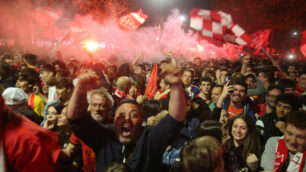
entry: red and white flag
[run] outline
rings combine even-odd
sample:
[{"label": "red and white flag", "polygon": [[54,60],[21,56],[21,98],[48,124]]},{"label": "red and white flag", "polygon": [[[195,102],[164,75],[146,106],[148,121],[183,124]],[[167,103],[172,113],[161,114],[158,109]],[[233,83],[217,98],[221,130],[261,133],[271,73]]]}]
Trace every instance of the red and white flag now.
[{"label": "red and white flag", "polygon": [[119,25],[124,28],[130,30],[134,30],[138,29],[138,27],[144,23],[148,17],[147,15],[143,13],[142,9],[141,9],[137,12],[132,12],[127,14],[123,16],[119,19]]},{"label": "red and white flag", "polygon": [[243,28],[233,22],[231,15],[226,13],[222,11],[214,11],[202,9],[195,8],[191,10],[190,15],[190,27],[198,31],[204,36],[221,40],[234,43],[241,45],[250,45],[252,42],[251,36],[247,34]]}]

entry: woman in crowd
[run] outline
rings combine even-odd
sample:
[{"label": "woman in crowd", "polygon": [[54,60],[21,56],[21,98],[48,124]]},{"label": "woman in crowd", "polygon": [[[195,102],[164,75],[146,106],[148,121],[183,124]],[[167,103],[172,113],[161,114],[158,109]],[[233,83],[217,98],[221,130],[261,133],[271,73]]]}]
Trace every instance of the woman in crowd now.
[{"label": "woman in crowd", "polygon": [[259,169],[259,165],[261,154],[261,146],[259,136],[256,129],[255,125],[249,115],[239,114],[230,119],[228,126],[228,132],[231,138],[226,142],[224,146],[225,150],[224,161],[225,159],[225,169],[228,171],[234,171],[238,169],[241,170],[256,171]]},{"label": "woman in crowd", "polygon": [[[43,127],[57,132],[59,133],[59,143],[61,147],[61,148],[65,148],[68,144],[70,139],[71,133],[72,133],[68,126],[67,113],[67,106],[65,106],[59,103],[55,103],[48,107],[47,114],[47,119]],[[75,172],[79,171],[82,164],[82,157],[81,150],[73,157],[72,161],[64,162],[59,162],[59,167],[60,171],[70,171]]]}]

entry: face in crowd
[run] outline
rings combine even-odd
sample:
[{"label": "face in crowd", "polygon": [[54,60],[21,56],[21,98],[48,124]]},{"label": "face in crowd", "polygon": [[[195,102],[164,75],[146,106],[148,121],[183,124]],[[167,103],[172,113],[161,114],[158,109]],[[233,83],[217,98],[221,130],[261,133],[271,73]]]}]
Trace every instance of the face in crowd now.
[{"label": "face in crowd", "polygon": [[216,104],[222,92],[222,88],[220,87],[214,87],[212,90],[211,97],[211,101],[215,104]]},{"label": "face in crowd", "polygon": [[237,118],[233,123],[232,129],[231,133],[232,132],[233,139],[237,142],[243,142],[246,138],[248,134],[248,130],[247,123],[241,118]]},{"label": "face in crowd", "polygon": [[63,107],[61,114],[58,115],[57,120],[57,126],[60,127],[68,126],[67,112],[68,108],[67,105],[64,109]]},{"label": "face in crowd", "polygon": [[182,81],[183,83],[185,87],[186,87],[190,86],[193,80],[193,75],[191,71],[185,71],[183,72]]},{"label": "face in crowd", "polygon": [[30,87],[31,85],[27,82],[29,81],[21,80],[18,79],[16,83],[16,87],[21,89],[26,93],[32,92],[31,91]]},{"label": "face in crowd", "polygon": [[169,85],[165,83],[165,80],[163,79],[162,78],[159,84],[160,87],[162,92],[168,89],[169,87]]},{"label": "face in crowd", "polygon": [[290,124],[287,124],[284,134],[284,141],[286,146],[288,150],[289,151],[293,153],[302,152],[306,150],[306,130],[304,129],[299,129],[294,126],[295,125],[288,123]]},{"label": "face in crowd", "polygon": [[297,83],[300,88],[305,91],[306,89],[306,74],[302,74],[302,75],[298,77]]},{"label": "face in crowd", "polygon": [[270,90],[267,95],[266,98],[266,102],[270,107],[275,108],[276,106],[276,101],[277,97],[281,95],[281,90],[275,88],[275,89]]},{"label": "face in crowd", "polygon": [[230,97],[231,97],[231,101],[235,104],[241,103],[246,97],[247,96],[246,93],[246,88],[244,86],[236,84],[236,85],[233,86],[234,89],[233,92]]},{"label": "face in crowd", "polygon": [[142,117],[141,112],[138,106],[134,104],[130,103],[125,103],[121,105],[120,105],[117,110],[115,114],[114,122],[115,126],[115,131],[119,141],[123,144],[126,145],[137,139],[139,135],[141,126],[142,124]]},{"label": "face in crowd", "polygon": [[52,80],[54,76],[53,72],[48,71],[44,70],[45,71],[40,71],[39,78],[40,76],[41,81],[47,84],[49,84]]},{"label": "face in crowd", "polygon": [[210,94],[211,88],[212,86],[210,82],[208,81],[202,81],[200,86],[201,92],[205,95],[209,96]]},{"label": "face in crowd", "polygon": [[254,79],[255,78],[249,77],[247,79],[246,77],[245,83],[247,84],[248,88],[248,89],[252,89],[256,88],[256,83]]},{"label": "face in crowd", "polygon": [[291,105],[280,101],[278,101],[276,107],[276,113],[278,117],[278,118],[282,118],[286,117],[288,113],[292,111],[292,109]]},{"label": "face in crowd", "polygon": [[108,106],[108,99],[105,97],[98,94],[94,94],[91,96],[91,100],[89,104],[90,114],[91,112],[91,117],[95,120],[101,123],[104,121],[110,110]]},{"label": "face in crowd", "polygon": [[132,85],[129,90],[128,95],[132,97],[136,97],[137,95],[137,86],[136,85]]}]

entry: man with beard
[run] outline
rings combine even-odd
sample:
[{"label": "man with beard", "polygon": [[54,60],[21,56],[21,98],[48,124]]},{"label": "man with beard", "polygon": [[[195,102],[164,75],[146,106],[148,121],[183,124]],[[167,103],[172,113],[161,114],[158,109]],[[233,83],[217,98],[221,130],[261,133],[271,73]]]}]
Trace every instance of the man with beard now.
[{"label": "man with beard", "polygon": [[259,132],[262,136],[262,143],[266,143],[266,142],[270,137],[283,135],[285,128],[285,120],[288,114],[293,111],[298,109],[298,103],[299,105],[298,99],[293,95],[289,94],[285,94],[280,96],[279,96],[276,101],[276,108],[275,112],[269,113],[266,114],[259,118],[259,119],[256,123]]},{"label": "man with beard", "polygon": [[233,82],[233,90],[229,97],[226,98],[223,103],[222,107],[221,116],[227,113],[230,118],[238,114],[242,114],[241,113],[250,115],[253,120],[256,121],[255,113],[254,112],[251,108],[251,105],[250,100],[247,96],[247,86],[243,80],[244,79],[238,79],[234,81]]},{"label": "man with beard", "polygon": [[[114,100],[111,95],[105,88],[98,88],[100,89],[95,89],[90,91],[88,95],[88,102],[89,104],[88,109],[90,112],[91,117],[99,123],[102,124],[112,124],[113,120],[109,114],[114,104]],[[70,161],[79,150],[81,147],[82,151],[83,166],[82,169],[86,172],[91,172],[95,171],[95,164],[96,160],[95,155],[92,149],[81,140],[73,134],[72,134],[70,139],[70,143],[68,144],[66,148],[62,149],[59,159],[61,161]]]},{"label": "man with beard", "polygon": [[109,127],[98,124],[92,117],[86,114],[87,105],[86,98],[86,91],[95,88],[99,86],[98,77],[93,73],[80,74],[78,83],[73,93],[68,109],[68,116],[70,125],[76,135],[94,150],[96,157],[96,171],[100,171],[113,162],[120,162],[127,163],[133,171],[160,171],[162,154],[165,149],[175,138],[178,134],[185,118],[186,109],[182,86],[180,82],[180,69],[173,66],[169,66],[160,74],[171,87],[169,106],[169,114],[159,122],[156,126],[150,127],[142,127],[142,118],[141,109],[139,105],[135,100],[127,99],[122,100],[117,106],[114,119],[114,126]]}]

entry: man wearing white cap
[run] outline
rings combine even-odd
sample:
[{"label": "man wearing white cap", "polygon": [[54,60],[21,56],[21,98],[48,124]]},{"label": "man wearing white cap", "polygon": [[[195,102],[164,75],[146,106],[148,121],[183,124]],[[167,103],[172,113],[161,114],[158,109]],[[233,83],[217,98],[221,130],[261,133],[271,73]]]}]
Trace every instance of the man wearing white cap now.
[{"label": "man wearing white cap", "polygon": [[5,104],[9,106],[12,110],[27,117],[28,118],[32,121],[38,124],[40,123],[42,119],[31,109],[27,107],[27,100],[28,96],[22,89],[14,87],[9,87],[3,91],[2,95],[5,101]]}]

